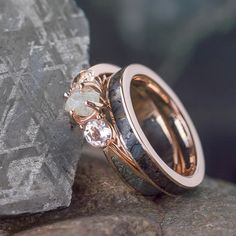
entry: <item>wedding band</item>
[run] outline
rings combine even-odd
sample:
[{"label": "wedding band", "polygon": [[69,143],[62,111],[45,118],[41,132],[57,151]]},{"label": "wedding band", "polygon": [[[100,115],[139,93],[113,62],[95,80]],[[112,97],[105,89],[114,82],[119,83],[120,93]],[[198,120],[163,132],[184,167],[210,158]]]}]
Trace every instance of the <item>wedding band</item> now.
[{"label": "wedding band", "polygon": [[87,141],[94,146],[103,148],[105,154],[108,160],[126,183],[143,194],[146,195],[155,195],[161,192],[169,194],[177,194],[182,192],[187,189],[193,188],[200,184],[203,179],[205,170],[204,158],[199,137],[187,112],[182,104],[176,95],[166,83],[155,73],[146,67],[141,65],[131,65],[123,69],[112,65],[104,64],[100,64],[83,71],[72,81],[70,92],[65,94],[67,98],[66,109],[69,113],[72,120],[84,130],[84,134]]}]

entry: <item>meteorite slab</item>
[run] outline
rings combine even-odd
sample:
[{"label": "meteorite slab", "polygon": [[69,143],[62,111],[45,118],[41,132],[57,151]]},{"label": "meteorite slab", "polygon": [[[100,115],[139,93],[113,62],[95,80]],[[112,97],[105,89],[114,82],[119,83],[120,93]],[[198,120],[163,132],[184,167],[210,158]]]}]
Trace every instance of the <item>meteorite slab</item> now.
[{"label": "meteorite slab", "polygon": [[82,139],[78,130],[71,131],[68,124],[68,118],[64,111],[63,91],[69,86],[70,79],[83,67],[88,65],[88,57],[89,33],[87,21],[83,13],[77,6],[73,0],[42,1],[32,0],[0,0],[0,133],[0,215],[11,215],[29,212],[31,213],[50,210],[60,207],[64,207],[70,204],[72,191],[71,187],[73,183],[77,164],[81,151]]}]

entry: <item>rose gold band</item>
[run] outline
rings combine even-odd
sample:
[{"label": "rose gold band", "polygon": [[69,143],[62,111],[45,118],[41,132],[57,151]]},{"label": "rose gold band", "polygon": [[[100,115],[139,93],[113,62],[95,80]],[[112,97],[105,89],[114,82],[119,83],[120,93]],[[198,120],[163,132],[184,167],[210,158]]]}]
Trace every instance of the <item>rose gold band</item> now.
[{"label": "rose gold band", "polygon": [[86,105],[90,107],[93,111],[88,116],[83,116],[75,112],[75,110],[70,110],[70,114],[73,121],[86,131],[86,139],[93,145],[102,147],[109,161],[127,183],[132,187],[146,195],[150,195],[157,194],[161,191],[170,194],[176,194],[181,192],[186,189],[195,187],[200,184],[204,176],[205,169],[203,153],[198,135],[186,110],[176,95],[170,88],[156,73],[144,66],[140,65],[131,65],[121,70],[116,66],[105,64],[100,64],[88,69],[94,73],[93,78],[88,78],[84,79],[84,72],[74,79],[70,92],[66,95],[70,98],[76,89],[82,90],[86,88],[92,89],[99,93],[99,102],[87,101]]},{"label": "rose gold band", "polygon": [[[139,140],[142,146],[159,169],[172,181],[181,186],[188,188],[194,187],[201,183],[203,179],[205,170],[204,158],[199,138],[195,128],[187,112],[177,96],[170,88],[156,73],[144,66],[140,65],[132,65],[127,67],[124,71],[122,79],[121,92],[122,99],[125,104],[125,111],[130,124],[136,136]],[[137,76],[135,80],[142,78],[142,81],[145,81],[146,86],[151,88],[156,94],[160,96],[165,103],[166,106],[170,108],[171,112],[169,115],[174,116],[174,120],[181,136],[182,141],[189,146],[190,151],[189,160],[191,169],[187,170],[187,175],[179,174],[168,166],[164,162],[151,145],[140,126],[132,104],[132,100],[130,95],[131,83],[135,76]]]}]

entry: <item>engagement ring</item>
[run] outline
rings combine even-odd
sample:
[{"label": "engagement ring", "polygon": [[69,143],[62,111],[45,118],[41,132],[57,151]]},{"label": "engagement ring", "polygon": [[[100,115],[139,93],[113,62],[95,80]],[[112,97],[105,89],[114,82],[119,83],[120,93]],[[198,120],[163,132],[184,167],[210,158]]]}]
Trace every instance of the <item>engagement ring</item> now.
[{"label": "engagement ring", "polygon": [[170,87],[154,72],[145,66],[136,64],[130,65],[122,69],[116,66],[107,64],[98,64],[86,70],[81,71],[72,81],[70,91],[64,95],[67,99],[65,109],[69,114],[72,122],[76,124],[83,130],[84,136],[88,143],[96,147],[102,148],[108,160],[126,183],[133,188],[145,195],[156,195],[162,192],[172,195],[181,193],[187,189],[191,189],[199,185],[202,181],[204,177],[205,169],[204,157],[200,141],[195,128],[186,110],[179,99]]}]

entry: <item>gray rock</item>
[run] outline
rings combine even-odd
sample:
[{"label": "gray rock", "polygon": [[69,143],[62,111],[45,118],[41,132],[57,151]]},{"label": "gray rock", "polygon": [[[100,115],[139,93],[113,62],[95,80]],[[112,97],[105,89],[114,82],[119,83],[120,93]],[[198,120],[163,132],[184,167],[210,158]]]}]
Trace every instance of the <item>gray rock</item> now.
[{"label": "gray rock", "polygon": [[32,0],[0,0],[0,27],[1,31],[0,38],[0,215],[13,215],[28,212],[46,211],[60,207],[64,207],[70,204],[72,191],[71,186],[73,182],[77,164],[81,151],[82,139],[77,130],[71,132],[68,122],[68,118],[63,109],[63,91],[68,88],[71,77],[77,73],[83,66],[88,64],[88,46],[89,42],[88,23],[82,11],[78,8],[73,0],[42,1]]},{"label": "gray rock", "polygon": [[37,236],[39,235],[50,236],[54,235],[61,236],[75,235],[86,236],[113,235],[178,235],[184,236],[193,235],[211,235],[215,236],[220,235],[235,235],[236,223],[236,187],[228,183],[207,178],[199,188],[192,192],[188,192],[182,196],[174,197],[163,196],[156,198],[146,198],[129,189],[114,172],[112,168],[106,162],[104,157],[99,158],[97,150],[95,150],[96,154],[84,154],[81,159],[74,185],[72,203],[69,208],[40,214],[20,216],[16,218],[0,219],[0,227],[2,230],[2,235],[9,235],[13,233],[23,236],[33,235]]}]

